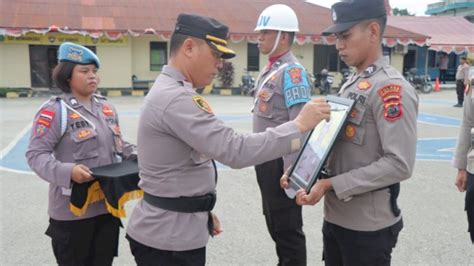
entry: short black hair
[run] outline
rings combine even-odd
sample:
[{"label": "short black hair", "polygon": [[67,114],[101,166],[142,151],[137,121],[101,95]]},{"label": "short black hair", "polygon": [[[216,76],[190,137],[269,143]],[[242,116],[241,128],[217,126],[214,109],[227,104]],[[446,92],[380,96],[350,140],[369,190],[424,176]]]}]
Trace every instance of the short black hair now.
[{"label": "short black hair", "polygon": [[170,56],[174,56],[179,49],[180,49],[186,39],[191,38],[194,40],[199,41],[205,42],[204,40],[188,35],[177,33],[173,33],[170,40]]},{"label": "short black hair", "polygon": [[177,33],[173,33],[170,40],[170,54],[171,56],[175,54],[177,52],[184,42],[189,36],[187,35]]},{"label": "short black hair", "polygon": [[71,89],[69,85],[70,80],[72,76],[73,70],[76,64],[70,62],[64,61],[62,62],[61,62],[54,68],[52,76],[54,82],[59,89],[65,93],[70,93]]},{"label": "short black hair", "polygon": [[376,22],[379,25],[380,29],[380,38],[382,38],[386,27],[387,21],[387,17],[386,15],[381,17],[366,20],[365,22],[364,20],[364,25],[365,27],[372,22]]}]

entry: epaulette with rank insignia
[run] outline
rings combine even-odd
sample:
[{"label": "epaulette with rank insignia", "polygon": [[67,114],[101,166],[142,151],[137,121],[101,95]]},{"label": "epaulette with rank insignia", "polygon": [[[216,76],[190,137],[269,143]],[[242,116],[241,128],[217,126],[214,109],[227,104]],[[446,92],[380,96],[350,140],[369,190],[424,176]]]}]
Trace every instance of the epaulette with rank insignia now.
[{"label": "epaulette with rank insignia", "polygon": [[403,79],[403,77],[400,73],[400,72],[396,70],[396,69],[391,66],[384,66],[383,69],[384,71],[390,79]]},{"label": "epaulette with rank insignia", "polygon": [[99,94],[93,94],[94,97],[98,99],[107,101],[108,100],[107,97],[104,96]]}]

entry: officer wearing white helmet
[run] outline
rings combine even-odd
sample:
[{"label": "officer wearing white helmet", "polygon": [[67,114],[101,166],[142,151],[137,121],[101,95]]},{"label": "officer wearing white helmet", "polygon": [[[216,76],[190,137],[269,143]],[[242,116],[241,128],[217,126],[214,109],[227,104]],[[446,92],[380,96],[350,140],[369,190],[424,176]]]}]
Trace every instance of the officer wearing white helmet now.
[{"label": "officer wearing white helmet", "polygon": [[[302,108],[304,104],[310,100],[310,94],[311,86],[304,67],[298,61],[290,50],[295,37],[295,33],[299,31],[297,15],[290,7],[280,4],[276,4],[266,8],[260,15],[255,30],[259,33],[258,46],[261,53],[268,56],[269,61],[258,77],[254,91],[255,98],[253,110],[253,132],[262,132],[269,128],[278,126],[295,118]],[[276,250],[279,260],[278,265],[306,265],[306,252],[305,237],[302,227],[302,218],[301,207],[296,204],[294,200],[290,199],[279,186],[279,179],[283,173],[295,159],[297,155],[293,154],[255,166],[258,183],[261,191],[263,210],[269,232],[276,245]]]}]

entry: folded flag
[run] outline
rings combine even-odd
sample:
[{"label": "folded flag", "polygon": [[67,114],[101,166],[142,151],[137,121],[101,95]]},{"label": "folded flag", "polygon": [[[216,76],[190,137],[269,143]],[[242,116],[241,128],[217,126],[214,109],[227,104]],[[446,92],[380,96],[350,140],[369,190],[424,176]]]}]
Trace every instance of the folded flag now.
[{"label": "folded flag", "polygon": [[92,168],[93,176],[95,180],[86,183],[78,184],[74,184],[72,189],[70,203],[70,209],[76,216],[80,216],[84,215],[89,205],[100,200],[105,199],[106,206],[109,213],[116,217],[121,218],[126,216],[124,206],[127,201],[143,197],[143,192],[138,186],[139,179],[138,172],[138,162],[131,160],[120,163],[113,164]]}]

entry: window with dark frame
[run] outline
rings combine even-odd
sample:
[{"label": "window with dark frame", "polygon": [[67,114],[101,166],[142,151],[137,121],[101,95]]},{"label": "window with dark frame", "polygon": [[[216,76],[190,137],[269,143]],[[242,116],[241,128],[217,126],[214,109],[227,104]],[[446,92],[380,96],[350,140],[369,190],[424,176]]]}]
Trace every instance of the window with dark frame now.
[{"label": "window with dark frame", "polygon": [[252,43],[248,43],[247,46],[247,71],[259,71],[259,63],[260,53],[257,44]]},{"label": "window with dark frame", "polygon": [[313,69],[315,75],[318,75],[322,69],[326,69],[331,72],[337,72],[343,69],[348,69],[349,67],[340,59],[338,51],[333,44],[332,46],[326,45],[320,45],[316,44],[318,45],[314,45],[314,53],[315,55],[313,59],[314,68]]},{"label": "window with dark frame", "polygon": [[163,66],[167,64],[168,57],[167,56],[167,43],[165,42],[150,42],[150,70],[153,71],[161,71]]}]

